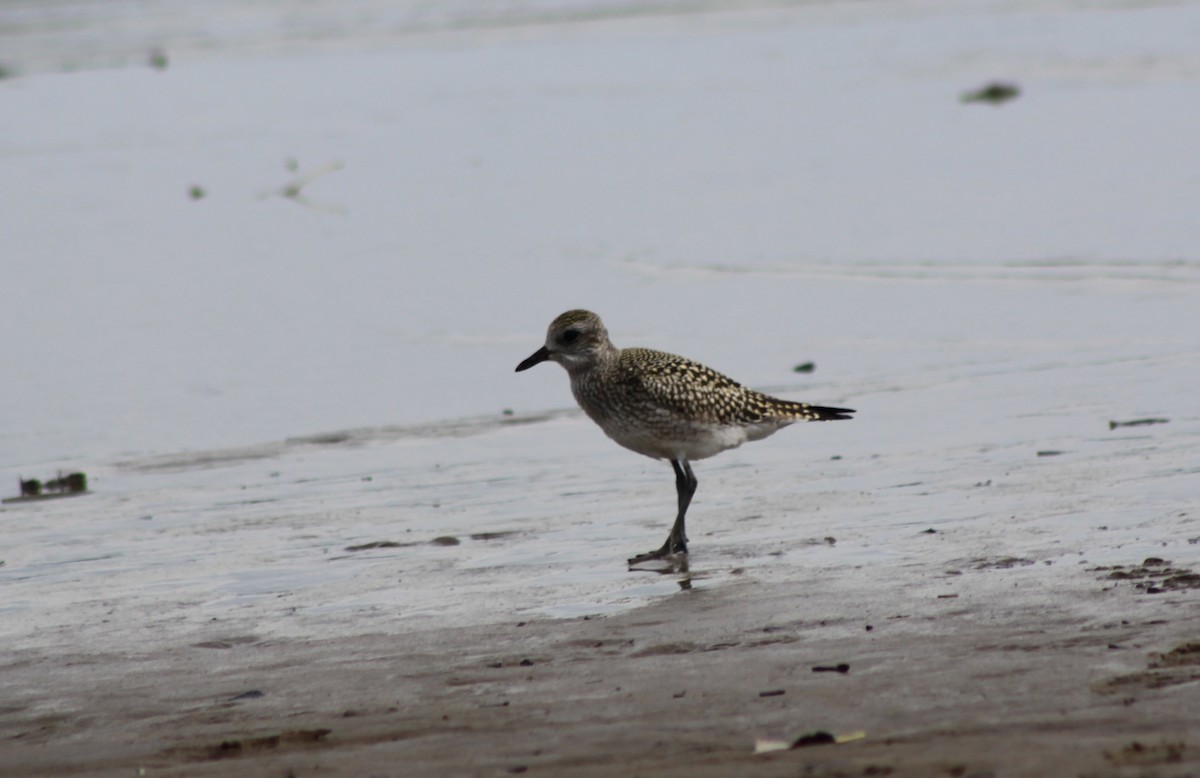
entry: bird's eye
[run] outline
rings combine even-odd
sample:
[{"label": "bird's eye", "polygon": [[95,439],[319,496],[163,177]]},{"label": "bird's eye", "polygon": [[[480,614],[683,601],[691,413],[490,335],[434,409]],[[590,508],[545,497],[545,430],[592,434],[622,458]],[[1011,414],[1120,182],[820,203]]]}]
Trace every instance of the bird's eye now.
[{"label": "bird's eye", "polygon": [[564,331],[560,338],[560,342],[569,345],[577,341],[580,335],[580,331],[576,329],[569,329]]}]

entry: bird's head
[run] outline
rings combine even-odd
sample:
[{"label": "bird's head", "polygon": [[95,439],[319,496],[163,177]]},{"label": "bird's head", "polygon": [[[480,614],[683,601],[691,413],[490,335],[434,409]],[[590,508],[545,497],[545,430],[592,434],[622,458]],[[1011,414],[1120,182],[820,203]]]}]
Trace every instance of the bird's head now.
[{"label": "bird's head", "polygon": [[612,348],[607,331],[599,317],[590,311],[582,310],[571,310],[560,315],[549,325],[545,345],[517,366],[516,371],[520,372],[544,361],[556,361],[570,372],[590,367],[603,354]]}]

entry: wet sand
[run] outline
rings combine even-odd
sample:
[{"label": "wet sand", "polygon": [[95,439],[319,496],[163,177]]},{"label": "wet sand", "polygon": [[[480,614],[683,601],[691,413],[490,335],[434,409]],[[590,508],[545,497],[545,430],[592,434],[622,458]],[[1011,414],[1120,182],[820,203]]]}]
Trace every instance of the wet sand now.
[{"label": "wet sand", "polygon": [[[68,72],[93,30],[43,23],[60,57],[0,84],[10,126],[0,141],[0,165],[17,199],[0,212],[5,289],[36,291],[0,308],[0,362],[20,372],[0,405],[0,484],[86,471],[89,495],[0,506],[0,776],[912,775],[1200,776],[1200,608],[1196,385],[1200,382],[1200,181],[1186,164],[1197,136],[1195,3],[836,3],[708,14],[701,3],[676,14],[377,36],[372,14],[322,46],[258,31],[257,16],[171,51],[169,68]],[[574,409],[561,370],[512,373],[557,312],[577,305],[598,311],[619,343],[677,351],[781,397],[858,409],[855,421],[802,426],[699,464],[688,573],[627,572],[625,557],[661,543],[675,506],[669,466],[619,450]],[[1018,81],[1021,97],[1001,107],[961,104],[959,94],[995,77]],[[755,755],[755,744],[820,732],[847,741]],[[139,47],[160,24],[132,6],[126,46]],[[318,3],[324,19],[346,18],[341,5]]]},{"label": "wet sand", "polygon": [[[773,776],[1196,775],[1200,770],[1195,694],[1200,678],[1200,615],[1193,590],[1148,593],[1106,571],[1028,567],[997,559],[957,572],[947,595],[917,596],[862,583],[857,574],[803,576],[785,584],[749,580],[716,590],[682,590],[652,606],[610,617],[533,621],[322,640],[273,640],[210,626],[206,639],[156,652],[91,653],[85,648],[59,656],[8,657],[5,669],[71,678],[59,712],[4,710],[4,775],[49,776],[394,775]],[[756,738],[789,739],[817,731],[865,737],[842,743],[755,755]],[[813,672],[844,663],[847,672]]]}]

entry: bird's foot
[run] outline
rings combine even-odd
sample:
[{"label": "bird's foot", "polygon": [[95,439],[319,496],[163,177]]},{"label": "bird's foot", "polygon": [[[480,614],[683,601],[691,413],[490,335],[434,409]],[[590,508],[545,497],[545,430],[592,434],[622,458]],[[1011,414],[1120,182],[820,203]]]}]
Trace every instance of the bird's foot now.
[{"label": "bird's foot", "polygon": [[681,555],[686,558],[687,552],[686,541],[673,539],[669,539],[660,548],[646,553],[640,554],[627,560],[630,566],[645,562],[663,559],[677,555]]}]

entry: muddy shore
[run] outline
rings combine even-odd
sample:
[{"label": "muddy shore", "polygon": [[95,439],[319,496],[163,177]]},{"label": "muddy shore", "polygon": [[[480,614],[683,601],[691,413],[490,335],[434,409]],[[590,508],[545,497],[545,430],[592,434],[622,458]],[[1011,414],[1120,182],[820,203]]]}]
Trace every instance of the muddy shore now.
[{"label": "muddy shore", "polygon": [[[1200,777],[1200,519],[1195,508],[1200,464],[1200,179],[1189,164],[1200,129],[1200,2],[859,2],[653,3],[522,1],[500,19],[463,0],[461,25],[416,2],[296,0],[129,2],[0,4],[0,167],[5,183],[0,359],[11,370],[0,409],[0,498],[17,497],[21,481],[87,473],[86,494],[0,504],[0,777],[117,776],[1057,776]],[[616,343],[682,353],[778,397],[858,410],[854,422],[802,426],[698,464],[689,573],[627,572],[624,559],[661,543],[676,507],[670,467],[618,448],[575,408],[560,369],[513,373],[559,312],[575,306],[602,314]],[[1005,104],[962,103],[963,94],[997,81],[1021,87]],[[787,745],[807,735],[810,747],[754,753],[761,740]]]},{"label": "muddy shore", "polygon": [[[1002,561],[959,572],[951,594],[932,597],[859,587],[854,573],[780,583],[748,580],[713,591],[684,589],[659,604],[616,616],[527,622],[315,641],[270,640],[211,627],[205,639],[151,655],[78,652],[69,656],[9,656],[26,674],[72,680],[51,714],[37,705],[7,707],[3,715],[4,776],[437,775],[727,776],[990,775],[1184,776],[1200,773],[1195,691],[1200,681],[1200,622],[1195,589],[1146,590],[1170,576],[1170,568],[1054,571],[1017,581]],[[755,755],[756,739],[792,740],[815,731],[851,741]]]}]

